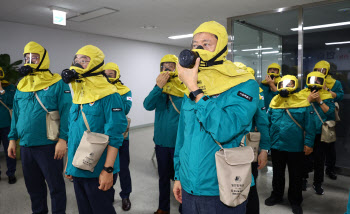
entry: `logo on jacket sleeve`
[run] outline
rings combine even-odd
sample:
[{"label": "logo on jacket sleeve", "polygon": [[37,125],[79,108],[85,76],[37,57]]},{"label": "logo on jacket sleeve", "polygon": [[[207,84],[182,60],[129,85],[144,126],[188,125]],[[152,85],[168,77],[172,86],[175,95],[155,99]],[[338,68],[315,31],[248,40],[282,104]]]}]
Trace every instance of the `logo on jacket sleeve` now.
[{"label": "logo on jacket sleeve", "polygon": [[123,110],[120,108],[112,108],[112,112],[118,112]]},{"label": "logo on jacket sleeve", "polygon": [[251,102],[253,99],[254,98],[240,91],[236,94],[239,96],[245,99],[246,99]]},{"label": "logo on jacket sleeve", "polygon": [[127,97],[128,102],[129,101],[132,101],[132,97]]}]

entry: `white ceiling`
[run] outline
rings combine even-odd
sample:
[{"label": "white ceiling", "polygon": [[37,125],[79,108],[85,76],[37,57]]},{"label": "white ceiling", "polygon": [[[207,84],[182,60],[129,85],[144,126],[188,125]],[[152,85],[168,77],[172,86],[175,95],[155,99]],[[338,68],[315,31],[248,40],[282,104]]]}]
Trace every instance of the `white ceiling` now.
[{"label": "white ceiling", "polygon": [[[304,4],[321,1],[319,0],[246,0],[171,0],[13,0],[1,2],[0,13],[0,20],[41,26],[111,36],[178,46],[189,47],[191,39],[171,40],[167,36],[192,33],[199,24],[206,21],[215,20],[222,24],[226,27],[226,19],[230,17],[259,12],[280,8]],[[76,22],[68,21],[65,27],[52,24],[52,13],[49,9],[50,5],[68,9],[73,12],[67,14],[68,18],[74,16],[78,13],[83,13],[105,7],[111,8],[119,10],[119,12],[83,22]],[[152,30],[141,29],[141,27],[147,25],[153,25],[158,27]],[[3,29],[2,33],[6,33],[6,29]]]}]

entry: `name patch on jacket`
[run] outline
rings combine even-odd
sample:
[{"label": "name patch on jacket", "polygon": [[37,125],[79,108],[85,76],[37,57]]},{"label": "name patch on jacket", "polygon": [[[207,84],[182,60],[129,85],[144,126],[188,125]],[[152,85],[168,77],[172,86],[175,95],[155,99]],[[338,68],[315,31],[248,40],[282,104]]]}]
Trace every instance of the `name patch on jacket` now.
[{"label": "name patch on jacket", "polygon": [[64,93],[71,93],[71,91],[69,90],[65,90]]},{"label": "name patch on jacket", "polygon": [[314,114],[314,111],[311,111],[310,114]]},{"label": "name patch on jacket", "polygon": [[118,112],[123,110],[120,108],[112,108],[112,112]]},{"label": "name patch on jacket", "polygon": [[251,102],[253,98],[250,96],[240,91],[236,94],[239,96],[246,99]]}]

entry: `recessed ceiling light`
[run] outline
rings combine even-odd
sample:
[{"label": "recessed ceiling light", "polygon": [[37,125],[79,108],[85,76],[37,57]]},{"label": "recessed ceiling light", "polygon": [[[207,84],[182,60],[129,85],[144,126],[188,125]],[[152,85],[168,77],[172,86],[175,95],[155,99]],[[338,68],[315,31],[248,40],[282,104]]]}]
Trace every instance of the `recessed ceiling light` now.
[{"label": "recessed ceiling light", "polygon": [[[303,27],[303,30],[309,30],[313,29],[326,28],[339,26],[350,25],[350,21],[346,21],[348,22],[343,22],[328,24],[318,25],[306,27]],[[299,28],[293,28],[290,30],[294,31],[298,31]]]},{"label": "recessed ceiling light", "polygon": [[89,20],[100,17],[113,13],[117,12],[119,11],[114,9],[108,8],[102,8],[95,10],[80,14],[80,15],[69,18],[68,20],[77,22],[81,22]]},{"label": "recessed ceiling light", "polygon": [[150,30],[158,28],[156,27],[158,26],[146,25],[141,27],[143,29]]},{"label": "recessed ceiling light", "polygon": [[350,12],[350,8],[341,8],[343,9],[339,9],[338,12],[344,12],[342,13]]},{"label": "recessed ceiling light", "polygon": [[188,38],[192,38],[193,36],[193,34],[186,34],[184,35],[170,36],[167,38],[172,39],[179,39]]},{"label": "recessed ceiling light", "polygon": [[335,42],[329,43],[325,43],[325,45],[333,45],[346,44],[350,44],[350,41],[344,41],[342,42]]}]

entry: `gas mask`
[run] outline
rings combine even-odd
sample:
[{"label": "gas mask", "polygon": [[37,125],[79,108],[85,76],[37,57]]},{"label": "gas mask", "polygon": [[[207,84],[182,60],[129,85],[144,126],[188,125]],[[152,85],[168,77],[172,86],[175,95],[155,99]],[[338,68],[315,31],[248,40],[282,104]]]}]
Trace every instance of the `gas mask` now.
[{"label": "gas mask", "polygon": [[62,80],[67,84],[68,84],[73,81],[77,79],[79,79],[79,75],[73,68],[72,70],[68,69],[64,69],[62,72],[61,77],[62,75]]},{"label": "gas mask", "polygon": [[290,75],[286,75],[279,81],[277,85],[277,89],[279,92],[279,94],[280,96],[285,98],[288,97],[295,92],[296,88],[297,88],[298,82],[295,76]]},{"label": "gas mask", "polygon": [[311,91],[316,91],[316,92],[322,89],[325,83],[325,75],[322,73],[318,71],[316,71],[309,73],[307,76],[307,81],[306,83],[308,87]]}]

